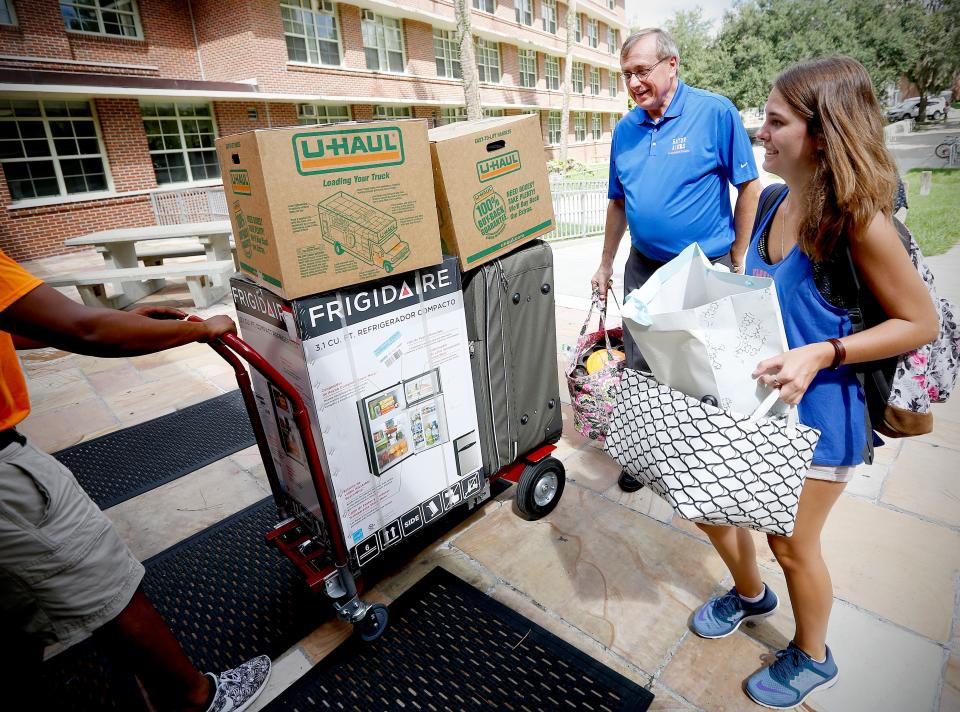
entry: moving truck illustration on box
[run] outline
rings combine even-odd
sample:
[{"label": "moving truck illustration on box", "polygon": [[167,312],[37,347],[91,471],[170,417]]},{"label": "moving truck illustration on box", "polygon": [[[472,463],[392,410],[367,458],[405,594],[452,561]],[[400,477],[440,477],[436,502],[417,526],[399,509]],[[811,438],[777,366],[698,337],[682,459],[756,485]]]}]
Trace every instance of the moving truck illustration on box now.
[{"label": "moving truck illustration on box", "polygon": [[409,244],[397,236],[397,222],[393,217],[340,191],[318,204],[319,217],[323,239],[333,245],[336,254],[341,255],[346,252],[371,265],[381,267],[389,273],[410,254]]}]

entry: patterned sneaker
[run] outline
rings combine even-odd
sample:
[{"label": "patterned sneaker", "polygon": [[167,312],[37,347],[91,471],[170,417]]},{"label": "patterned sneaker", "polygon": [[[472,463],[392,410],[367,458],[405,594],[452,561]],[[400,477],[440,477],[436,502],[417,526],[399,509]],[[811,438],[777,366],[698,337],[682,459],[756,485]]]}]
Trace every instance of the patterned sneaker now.
[{"label": "patterned sneaker", "polygon": [[746,681],[745,690],[748,696],[757,703],[770,709],[789,709],[800,705],[814,691],[831,687],[837,681],[839,672],[829,647],[826,650],[826,660],[821,663],[816,662],[806,653],[791,642],[787,649],[776,652],[776,662],[754,674]]},{"label": "patterned sneaker", "polygon": [[710,600],[701,606],[694,615],[691,629],[700,637],[712,639],[723,638],[735,632],[743,621],[752,618],[768,617],[777,610],[779,603],[777,595],[766,585],[764,596],[756,605],[742,601],[734,586],[728,593]]},{"label": "patterned sneaker", "polygon": [[217,684],[214,699],[206,712],[241,712],[247,709],[260,694],[263,690],[271,673],[271,662],[269,657],[261,655],[254,658],[233,669],[222,672],[219,676],[210,673],[206,673]]}]

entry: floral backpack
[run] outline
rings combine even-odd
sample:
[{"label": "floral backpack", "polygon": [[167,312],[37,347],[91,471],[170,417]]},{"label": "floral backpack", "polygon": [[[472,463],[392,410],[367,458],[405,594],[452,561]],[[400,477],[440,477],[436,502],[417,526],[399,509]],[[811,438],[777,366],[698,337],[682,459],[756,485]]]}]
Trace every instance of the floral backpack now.
[{"label": "floral backpack", "polygon": [[[926,263],[916,241],[906,226],[894,217],[893,222],[903,245],[926,286],[939,315],[939,333],[933,341],[909,352],[885,360],[854,365],[863,386],[869,419],[868,428],[892,438],[915,436],[931,432],[933,428],[933,416],[930,410],[931,403],[946,402],[955,386],[960,368],[960,332],[957,321],[958,308],[950,300],[937,296],[933,275]],[[869,289],[861,284],[848,246],[844,251],[853,292],[851,296],[854,306],[848,310],[854,334],[875,325],[888,318]],[[761,195],[754,225],[753,233],[786,188],[782,183],[766,187]]]},{"label": "floral backpack", "polygon": [[[933,428],[933,415],[930,411],[931,403],[946,402],[954,389],[960,369],[960,330],[957,323],[957,307],[948,299],[939,297],[935,288],[933,275],[926,263],[916,241],[906,226],[895,218],[894,223],[903,244],[927,288],[938,313],[939,329],[937,337],[929,343],[892,359],[864,365],[862,378],[871,426],[876,431],[889,437],[906,437],[930,433]],[[849,311],[854,333],[870,327],[886,318],[873,296],[860,282],[848,247],[847,258],[857,295],[858,307]]]},{"label": "floral backpack", "polygon": [[[946,402],[957,382],[957,374],[960,370],[960,330],[957,326],[957,307],[952,301],[939,297],[933,283],[933,275],[923,258],[920,248],[907,226],[894,217],[893,222],[904,248],[923,279],[940,319],[940,330],[934,341],[899,356],[854,366],[863,388],[870,428],[887,437],[900,438],[929,433],[933,428],[933,416],[929,404]],[[848,310],[854,334],[886,320],[887,316],[869,289],[860,283],[849,247],[846,247],[846,260],[853,289],[854,306]],[[764,187],[753,226],[753,233],[787,187],[780,183]]]},{"label": "floral backpack", "polygon": [[[582,327],[576,348],[572,352],[566,372],[567,383],[572,405],[575,429],[584,436],[600,442],[605,441],[611,412],[616,400],[616,396],[625,362],[623,358],[617,358],[614,349],[614,342],[619,341],[622,349],[622,327],[606,328],[606,302],[600,300],[599,292],[594,290],[590,309]],[[600,357],[603,366],[590,374],[586,366],[586,360],[592,355]],[[599,331],[587,332],[592,316],[594,307],[599,309]],[[607,294],[612,297],[612,291]]]}]

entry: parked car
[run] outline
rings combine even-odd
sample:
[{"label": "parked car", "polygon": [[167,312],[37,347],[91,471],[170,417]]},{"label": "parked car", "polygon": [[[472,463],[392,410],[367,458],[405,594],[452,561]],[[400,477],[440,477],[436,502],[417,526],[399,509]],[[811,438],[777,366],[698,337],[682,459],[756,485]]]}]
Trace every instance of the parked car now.
[{"label": "parked car", "polygon": [[[910,118],[917,119],[919,112],[920,97],[912,97],[898,104],[887,111],[887,119],[892,122]],[[944,117],[946,113],[946,103],[943,98],[939,97],[928,97],[926,108],[926,119],[938,120]]]}]

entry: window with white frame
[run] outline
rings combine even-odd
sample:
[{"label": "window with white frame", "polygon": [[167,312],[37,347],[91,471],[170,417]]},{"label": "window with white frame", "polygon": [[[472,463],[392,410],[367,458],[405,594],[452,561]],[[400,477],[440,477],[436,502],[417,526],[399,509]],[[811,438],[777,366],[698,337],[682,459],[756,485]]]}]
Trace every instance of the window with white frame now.
[{"label": "window with white frame", "polygon": [[584,64],[580,62],[574,62],[572,69],[572,91],[575,93],[584,93],[584,88],[585,84],[584,79]]},{"label": "window with white frame", "polygon": [[533,0],[514,0],[515,10],[516,22],[523,25],[532,26],[533,22]]},{"label": "window with white frame", "polygon": [[548,143],[555,145],[561,143],[561,112],[555,111],[551,111],[548,115]]},{"label": "window with white frame", "polygon": [[608,90],[609,96],[614,97],[618,96],[618,87],[620,79],[620,74],[617,72],[610,72],[608,75]]},{"label": "window with white frame", "polygon": [[373,111],[373,118],[378,120],[391,119],[397,119],[412,118],[411,108],[407,106],[376,105]]},{"label": "window with white frame", "polygon": [[459,122],[467,121],[466,107],[450,107],[441,109],[441,115],[439,121],[439,125],[444,125]]},{"label": "window with white frame", "polygon": [[598,20],[593,18],[587,18],[586,28],[587,40],[588,45],[593,48],[597,48],[599,44],[599,27]]},{"label": "window with white frame", "polygon": [[592,67],[590,71],[590,82],[591,94],[598,97],[600,93],[600,69],[596,67]]},{"label": "window with white frame", "polygon": [[298,104],[298,122],[301,124],[318,124],[346,122],[351,120],[351,113],[348,105]]},{"label": "window with white frame", "polygon": [[536,51],[531,49],[518,49],[518,58],[520,86],[530,88],[536,86],[537,72],[537,68]]},{"label": "window with white frame", "polygon": [[615,0],[607,0],[607,5],[608,9],[613,10],[615,9]]},{"label": "window with white frame", "polygon": [[500,80],[500,62],[499,43],[490,41],[477,37],[475,40],[475,48],[476,60],[479,78],[483,82],[498,83]]},{"label": "window with white frame", "polygon": [[543,30],[548,33],[557,34],[557,9],[556,0],[542,0],[541,5],[542,20]]},{"label": "window with white frame", "polygon": [[158,184],[189,182],[217,178],[221,175],[214,144],[216,137],[211,106],[207,103],[141,102],[140,108],[152,162]]},{"label": "window with white frame", "polygon": [[586,141],[586,116],[585,112],[573,112],[574,122],[574,134],[575,142],[581,143]]},{"label": "window with white frame", "polygon": [[104,152],[91,106],[88,101],[0,100],[0,160],[12,200],[18,200],[104,191],[109,188],[104,159]]},{"label": "window with white frame", "polygon": [[134,0],[60,0],[61,15],[67,31],[143,39],[140,22]]},{"label": "window with white frame", "polygon": [[545,55],[545,73],[547,89],[552,90],[560,90],[560,62],[558,57],[549,55]]},{"label": "window with white frame", "polygon": [[16,15],[12,4],[12,0],[0,0],[0,25],[17,25],[17,20]]},{"label": "window with white frame", "polygon": [[289,61],[307,63],[317,65],[330,65],[337,66],[341,64],[339,28],[334,3],[327,0],[281,0],[280,7],[285,39]]},{"label": "window with white frame", "polygon": [[597,113],[592,114],[591,132],[591,136],[594,141],[599,141],[602,136],[602,123],[601,114]]},{"label": "window with white frame", "polygon": [[500,108],[486,108],[482,109],[484,118],[503,117],[505,114],[504,109]]},{"label": "window with white frame", "polygon": [[583,36],[583,23],[584,17],[581,13],[577,13],[575,17],[574,26],[574,38],[575,42],[582,42]]},{"label": "window with white frame", "polygon": [[617,52],[616,36],[615,31],[613,28],[608,27],[606,32],[607,36],[607,40],[608,50],[610,54],[616,54]]},{"label": "window with white frame", "polygon": [[462,72],[457,41],[455,32],[446,30],[434,29],[433,36],[437,76],[449,78],[462,78]]},{"label": "window with white frame", "polygon": [[472,4],[473,8],[493,14],[495,10],[496,0],[473,0]]},{"label": "window with white frame", "polygon": [[362,12],[361,28],[367,68],[373,70],[397,73],[402,73],[405,67],[404,54],[404,47],[401,21],[396,18],[386,17],[365,9]]}]

